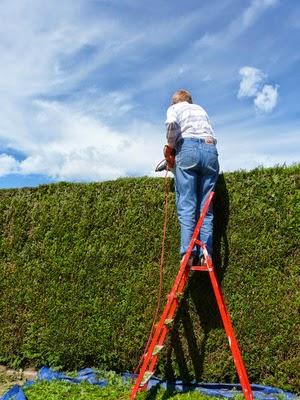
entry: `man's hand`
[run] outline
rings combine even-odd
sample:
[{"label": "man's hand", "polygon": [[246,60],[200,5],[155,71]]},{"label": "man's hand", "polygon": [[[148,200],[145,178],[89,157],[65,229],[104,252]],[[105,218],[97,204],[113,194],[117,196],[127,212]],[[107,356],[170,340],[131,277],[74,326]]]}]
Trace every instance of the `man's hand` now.
[{"label": "man's hand", "polygon": [[167,145],[165,145],[163,150],[164,156],[167,162],[167,166],[169,170],[173,169],[175,164],[175,149],[174,149]]}]

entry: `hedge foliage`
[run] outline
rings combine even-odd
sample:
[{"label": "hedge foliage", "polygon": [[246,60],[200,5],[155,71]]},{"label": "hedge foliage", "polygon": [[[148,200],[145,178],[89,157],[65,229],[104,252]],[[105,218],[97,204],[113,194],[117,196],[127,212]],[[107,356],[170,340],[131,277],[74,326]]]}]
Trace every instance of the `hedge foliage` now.
[{"label": "hedge foliage", "polygon": [[[27,364],[38,366],[43,364],[70,369],[88,366],[116,370],[134,370],[143,351],[148,335],[157,299],[164,202],[164,180],[160,178],[130,178],[109,182],[82,184],[61,183],[31,188],[0,191],[0,292],[0,314],[1,324],[0,347],[0,362],[14,366]],[[299,294],[299,193],[300,167],[292,166],[222,174],[216,190],[214,258],[219,277],[251,381],[300,391]],[[169,378],[176,377],[206,381],[237,381],[235,369],[208,278],[204,273],[195,273],[191,277],[167,345],[161,356],[157,372]],[[176,214],[173,181],[169,178],[170,192],[169,220],[164,279],[164,299],[179,268],[179,229]]]}]

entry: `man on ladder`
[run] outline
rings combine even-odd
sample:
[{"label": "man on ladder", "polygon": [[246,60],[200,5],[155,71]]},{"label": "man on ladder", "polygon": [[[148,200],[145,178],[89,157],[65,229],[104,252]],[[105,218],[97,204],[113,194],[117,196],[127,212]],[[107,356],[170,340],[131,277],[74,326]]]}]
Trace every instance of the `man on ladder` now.
[{"label": "man on ladder", "polygon": [[[206,112],[202,107],[193,103],[191,94],[186,90],[177,90],[172,97],[172,105],[168,108],[166,122],[167,132],[166,136],[167,140],[167,144],[164,149],[165,158],[170,160],[170,155],[175,155],[175,165],[174,172],[175,178],[177,211],[181,229],[181,242],[180,251],[182,258],[187,251],[190,242],[198,219],[208,193],[214,188],[219,174],[219,167],[218,156],[214,134],[210,121]],[[213,213],[212,203],[204,219],[199,239],[206,245],[210,258],[212,254]],[[189,260],[190,267],[195,264],[195,260],[199,257],[200,265],[205,263],[201,248],[200,254],[196,254],[196,247],[195,247]]]},{"label": "man on ladder", "polygon": [[[180,252],[183,257],[176,277],[160,319],[158,323],[153,325],[154,330],[150,332],[150,336],[138,368],[139,371],[130,395],[130,400],[135,400],[138,391],[145,389],[149,380],[154,373],[159,353],[163,349],[167,333],[171,328],[172,322],[188,280],[190,271],[207,272],[209,276],[228,340],[243,392],[246,400],[253,400],[253,395],[247,374],[233,329],[230,316],[223,298],[222,293],[215,274],[212,259],[212,230],[213,218],[212,201],[214,194],[214,187],[218,177],[219,166],[218,157],[212,130],[207,114],[200,106],[193,105],[190,93],[185,90],[179,90],[173,95],[172,103],[167,112],[167,144],[164,150],[169,169],[174,168],[174,155],[176,160],[175,171],[176,194],[178,216],[181,226],[181,243]],[[194,265],[198,247],[200,251],[200,265]]]}]

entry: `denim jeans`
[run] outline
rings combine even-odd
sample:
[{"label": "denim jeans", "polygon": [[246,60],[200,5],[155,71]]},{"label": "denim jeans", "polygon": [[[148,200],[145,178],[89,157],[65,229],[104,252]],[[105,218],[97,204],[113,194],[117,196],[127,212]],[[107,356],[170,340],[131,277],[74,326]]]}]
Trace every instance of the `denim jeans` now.
[{"label": "denim jeans", "polygon": [[[176,147],[175,180],[177,213],[181,228],[181,241],[180,254],[184,255],[187,250],[200,214],[208,194],[214,187],[218,177],[219,169],[218,154],[215,144],[208,144],[202,139],[187,138],[189,139],[182,139]],[[212,256],[213,228],[213,206],[211,204],[200,231],[200,240],[206,245],[209,255]],[[194,248],[192,253],[196,253],[196,248]],[[203,251],[200,250],[200,256]]]}]

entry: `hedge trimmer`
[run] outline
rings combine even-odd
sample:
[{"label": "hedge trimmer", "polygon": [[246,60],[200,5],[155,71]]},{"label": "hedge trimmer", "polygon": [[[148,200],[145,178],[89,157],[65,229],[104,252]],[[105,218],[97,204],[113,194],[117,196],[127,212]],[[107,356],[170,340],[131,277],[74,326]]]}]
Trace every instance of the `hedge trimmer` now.
[{"label": "hedge trimmer", "polygon": [[155,172],[160,172],[164,170],[168,170],[172,171],[174,167],[175,163],[175,149],[172,148],[167,145],[165,145],[163,150],[165,158],[161,161],[159,163],[156,167],[155,170]]}]

